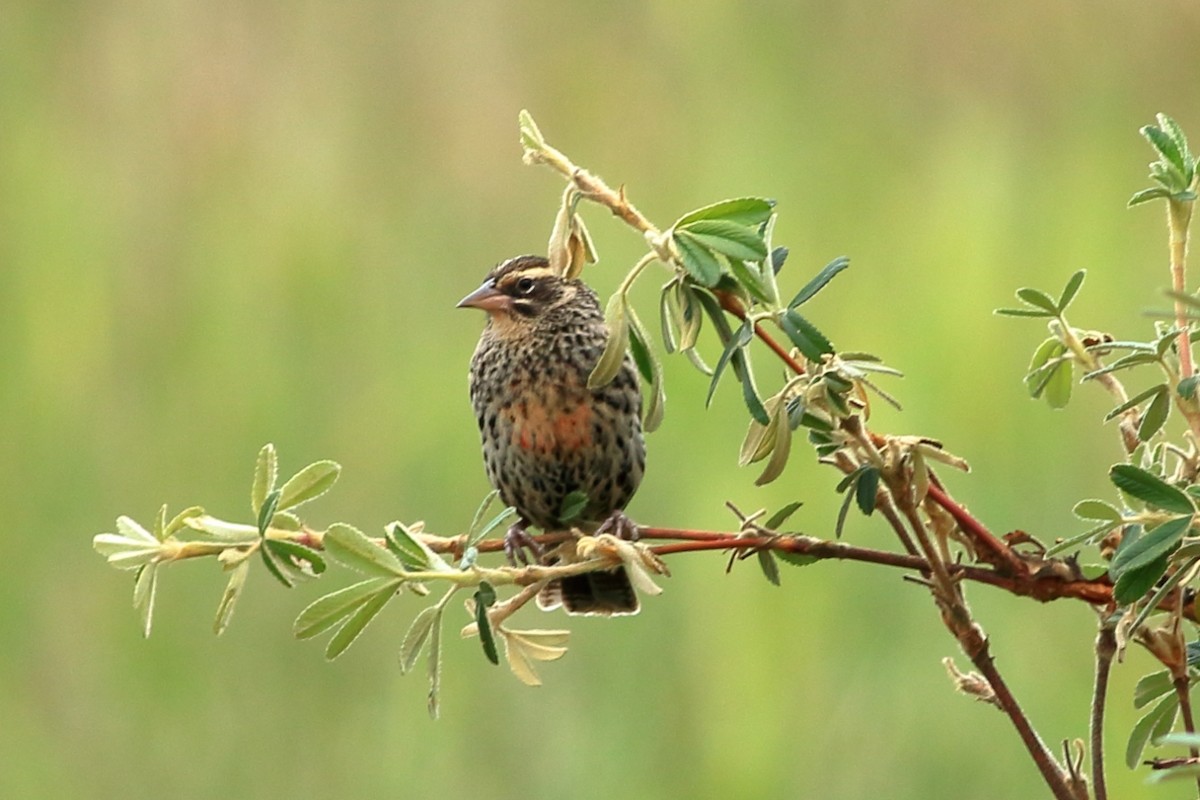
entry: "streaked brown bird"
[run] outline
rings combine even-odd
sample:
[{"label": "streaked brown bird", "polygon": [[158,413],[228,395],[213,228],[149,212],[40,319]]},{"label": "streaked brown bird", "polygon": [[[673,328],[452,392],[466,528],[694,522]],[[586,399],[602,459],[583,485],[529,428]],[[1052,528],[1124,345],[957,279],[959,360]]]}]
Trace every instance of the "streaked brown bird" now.
[{"label": "streaked brown bird", "polygon": [[[505,543],[510,559],[525,558],[524,549],[538,550],[525,530],[530,524],[546,532],[566,531],[576,527],[586,532],[611,532],[627,536],[637,532],[622,512],[643,478],[644,448],[640,416],[641,400],[635,367],[628,353],[615,379],[599,389],[589,389],[586,382],[604,347],[609,334],[595,293],[580,280],[564,278],[552,271],[546,258],[526,254],[504,262],[492,270],[482,285],[457,305],[485,310],[489,318],[470,363],[470,394],[480,430],[487,477],[505,503],[515,508],[520,518],[507,533]],[[548,609],[561,604],[569,614],[635,614],[639,603],[624,568],[567,578],[550,585],[539,597],[539,605]],[[563,520],[564,505],[572,494],[588,498],[583,511],[569,521]]]}]

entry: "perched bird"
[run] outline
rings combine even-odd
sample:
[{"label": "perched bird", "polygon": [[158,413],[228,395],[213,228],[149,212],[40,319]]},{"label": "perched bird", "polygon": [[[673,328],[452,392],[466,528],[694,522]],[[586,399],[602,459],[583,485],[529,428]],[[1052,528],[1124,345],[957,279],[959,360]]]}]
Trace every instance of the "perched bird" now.
[{"label": "perched bird", "polygon": [[[480,430],[487,476],[506,504],[516,509],[519,517],[504,539],[510,559],[524,558],[524,549],[540,550],[524,530],[531,524],[546,532],[566,531],[576,527],[588,533],[611,532],[630,537],[636,530],[622,512],[639,485],[644,471],[644,446],[640,416],[641,400],[634,363],[627,353],[619,373],[608,385],[589,390],[587,380],[605,345],[608,331],[595,293],[581,281],[556,275],[545,258],[529,255],[512,258],[493,269],[481,286],[457,304],[487,311],[489,318],[470,363],[470,394]],[[623,567],[557,580],[538,597],[543,609],[562,605],[570,614],[636,614],[639,602]],[[564,503],[581,493],[588,499],[581,513],[564,521]]]}]

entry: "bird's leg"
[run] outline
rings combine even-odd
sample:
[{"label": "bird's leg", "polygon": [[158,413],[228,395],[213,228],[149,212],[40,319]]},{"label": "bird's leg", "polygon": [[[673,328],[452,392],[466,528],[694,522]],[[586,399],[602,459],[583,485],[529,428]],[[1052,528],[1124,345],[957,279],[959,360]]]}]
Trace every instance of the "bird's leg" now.
[{"label": "bird's leg", "polygon": [[[534,563],[540,563],[544,551],[542,547],[532,536],[527,533],[528,521],[522,518],[509,527],[504,537],[504,550],[510,564],[514,566],[527,566]],[[533,556],[532,561],[529,554]]]},{"label": "bird's leg", "polygon": [[596,531],[596,535],[605,534],[611,534],[620,539],[631,542],[636,542],[639,537],[638,526],[620,508],[612,512]]}]

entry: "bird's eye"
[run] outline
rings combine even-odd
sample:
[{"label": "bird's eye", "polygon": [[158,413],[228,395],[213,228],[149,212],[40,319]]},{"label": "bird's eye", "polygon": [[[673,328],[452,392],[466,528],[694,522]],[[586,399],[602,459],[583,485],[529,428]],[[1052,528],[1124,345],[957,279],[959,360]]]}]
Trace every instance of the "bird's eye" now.
[{"label": "bird's eye", "polygon": [[523,295],[528,295],[534,290],[535,282],[532,278],[526,277],[522,277],[516,282],[515,287],[518,294]]}]

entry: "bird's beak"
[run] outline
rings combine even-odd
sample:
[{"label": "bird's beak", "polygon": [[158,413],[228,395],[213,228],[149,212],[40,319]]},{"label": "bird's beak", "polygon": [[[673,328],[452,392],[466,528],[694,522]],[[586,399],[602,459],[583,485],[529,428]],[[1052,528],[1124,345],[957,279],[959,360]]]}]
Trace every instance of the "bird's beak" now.
[{"label": "bird's beak", "polygon": [[492,313],[496,313],[508,309],[511,305],[511,298],[498,290],[490,280],[458,302],[456,307],[461,308],[469,307],[476,308]]}]

